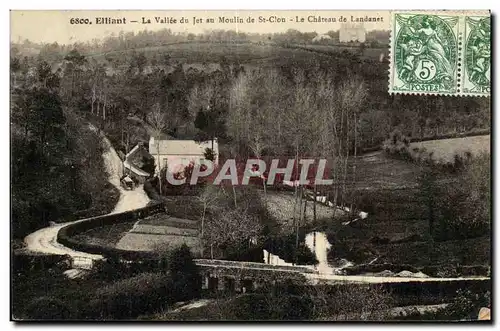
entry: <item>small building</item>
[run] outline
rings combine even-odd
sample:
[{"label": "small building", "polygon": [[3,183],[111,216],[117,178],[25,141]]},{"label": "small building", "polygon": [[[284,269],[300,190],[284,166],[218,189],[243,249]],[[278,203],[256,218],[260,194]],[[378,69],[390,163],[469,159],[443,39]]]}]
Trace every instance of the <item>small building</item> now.
[{"label": "small building", "polygon": [[139,183],[143,184],[146,179],[153,175],[141,169],[144,165],[144,159],[151,158],[151,156],[143,145],[139,143],[128,153],[125,156],[123,163],[124,173],[132,178]]},{"label": "small building", "polygon": [[205,149],[213,149],[214,155],[215,157],[214,164],[218,164],[219,149],[217,139],[198,142],[194,140],[163,140],[155,141],[155,137],[151,137],[149,141],[149,153],[155,158],[156,173],[158,173],[159,169],[163,169],[166,165],[170,172],[177,172],[192,162],[196,164],[205,159]]}]

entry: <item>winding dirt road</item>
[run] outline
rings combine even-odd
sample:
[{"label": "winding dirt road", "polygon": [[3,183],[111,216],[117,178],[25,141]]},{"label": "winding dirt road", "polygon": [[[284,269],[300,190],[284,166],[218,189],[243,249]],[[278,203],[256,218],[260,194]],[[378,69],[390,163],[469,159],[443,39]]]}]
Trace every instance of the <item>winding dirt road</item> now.
[{"label": "winding dirt road", "polygon": [[[112,213],[118,213],[139,208],[146,206],[149,201],[148,197],[144,191],[142,185],[131,191],[127,191],[122,188],[120,184],[120,177],[122,173],[122,162],[118,155],[107,138],[101,133],[99,133],[102,138],[105,149],[103,156],[106,168],[109,175],[109,182],[115,186],[120,192],[120,197],[118,202]],[[84,221],[84,219],[71,222],[61,223],[53,225],[49,227],[41,229],[27,236],[24,240],[28,250],[41,253],[61,255],[69,255],[73,257],[81,257],[81,263],[86,263],[87,258],[94,259],[101,259],[103,256],[73,250],[57,242],[57,235],[59,230],[64,226]],[[98,131],[94,126],[89,127],[96,132]],[[80,259],[75,259],[75,264],[78,265]]]}]

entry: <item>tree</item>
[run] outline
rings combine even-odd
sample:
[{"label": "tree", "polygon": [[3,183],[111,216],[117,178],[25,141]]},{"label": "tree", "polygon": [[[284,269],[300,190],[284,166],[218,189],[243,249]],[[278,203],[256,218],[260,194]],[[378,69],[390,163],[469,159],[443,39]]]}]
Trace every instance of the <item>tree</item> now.
[{"label": "tree", "polygon": [[143,165],[142,165],[141,169],[150,174],[154,174],[156,168],[155,161],[154,157],[152,157],[148,155],[149,156],[143,156],[142,161]]},{"label": "tree", "polygon": [[419,178],[419,183],[420,191],[423,197],[427,207],[428,217],[429,230],[429,234],[432,238],[434,234],[435,223],[436,217],[436,210],[438,206],[439,193],[438,186],[436,182],[437,171],[433,168],[427,167],[422,172]]},{"label": "tree", "polygon": [[[158,170],[158,175],[161,166],[160,153],[160,140],[162,136],[163,131],[166,129],[167,125],[165,115],[161,109],[159,103],[156,103],[151,112],[147,116],[147,121],[152,130],[154,137],[156,145],[157,153],[157,161],[156,159]],[[159,186],[160,194],[162,194],[162,188],[161,179],[160,177]]]},{"label": "tree", "polygon": [[[256,159],[261,159],[265,150],[273,146],[276,141],[276,123],[278,118],[278,134],[281,134],[281,121],[276,111],[278,104],[275,98],[277,97],[275,87],[280,85],[282,78],[274,71],[264,73],[254,71],[249,73],[241,73],[231,87],[230,96],[229,110],[227,118],[227,133],[234,141],[238,150],[243,146],[247,147]],[[266,183],[262,173],[264,193],[266,194]]]},{"label": "tree", "polygon": [[202,202],[203,208],[201,219],[201,225],[200,238],[204,238],[204,229],[206,213],[208,208],[219,199],[220,188],[217,187],[213,185],[206,185],[202,192],[199,196],[198,199]]},{"label": "tree", "polygon": [[73,49],[65,56],[64,61],[64,74],[63,78],[70,81],[63,84],[63,89],[62,94],[67,103],[72,105],[76,105],[76,96],[82,96],[83,76],[84,68],[87,63],[87,60],[84,55],[81,55],[77,49]]},{"label": "tree", "polygon": [[211,246],[211,257],[214,257],[213,247],[234,246],[238,246],[245,242],[257,237],[261,233],[262,227],[260,211],[259,205],[261,201],[255,201],[259,197],[254,195],[248,195],[241,191],[240,202],[236,207],[232,204],[232,200],[228,194],[221,188],[219,199],[212,201],[208,208],[209,213],[206,220],[203,241]]},{"label": "tree", "polygon": [[[356,182],[356,167],[357,147],[358,143],[357,139],[358,135],[358,127],[359,121],[358,114],[367,96],[367,91],[363,80],[357,76],[348,80],[343,84],[341,86],[339,92],[341,107],[346,109],[347,118],[346,157],[345,161],[344,184],[343,193],[345,190],[345,186],[347,183],[347,165],[350,149],[351,147],[349,143],[350,132],[354,131],[354,151],[353,174],[353,189]],[[353,129],[349,129],[349,115],[352,115],[352,121]],[[351,202],[350,210],[352,211],[353,207]]]},{"label": "tree", "polygon": [[167,271],[171,279],[172,283],[173,298],[177,301],[185,301],[200,297],[201,292],[201,279],[199,269],[199,267],[194,263],[192,254],[189,248],[185,243],[183,245],[173,250],[168,256]]},{"label": "tree", "polygon": [[216,158],[216,156],[214,150],[210,148],[205,148],[204,154],[204,158],[207,160],[214,162]]},{"label": "tree", "polygon": [[465,168],[459,171],[455,182],[447,183],[446,188],[439,197],[439,211],[440,239],[459,239],[479,237],[490,233],[491,221],[490,208],[491,210],[491,202],[490,155],[486,154],[481,154],[465,163]]}]

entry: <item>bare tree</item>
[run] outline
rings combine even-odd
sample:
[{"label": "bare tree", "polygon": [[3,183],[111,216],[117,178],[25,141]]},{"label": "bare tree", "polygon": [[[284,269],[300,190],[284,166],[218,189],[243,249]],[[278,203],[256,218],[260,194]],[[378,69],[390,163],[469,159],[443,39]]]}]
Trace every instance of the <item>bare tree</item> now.
[{"label": "bare tree", "polygon": [[162,185],[160,175],[161,168],[160,153],[160,141],[163,131],[166,129],[167,125],[166,121],[165,114],[161,109],[160,104],[156,103],[153,108],[151,112],[147,116],[147,121],[153,133],[156,145],[157,153],[157,159],[159,182],[159,186],[160,194],[162,194]]},{"label": "bare tree", "polygon": [[[346,120],[345,139],[346,143],[344,163],[343,186],[342,193],[344,201],[345,198],[347,183],[348,161],[351,147],[350,140],[352,134],[354,136],[354,140],[353,183],[355,186],[356,170],[357,142],[358,122],[358,114],[367,96],[367,91],[363,80],[358,77],[353,77],[344,82],[340,87],[338,91],[339,103],[340,104],[342,113],[345,114]],[[351,211],[352,209],[352,200],[351,202]]]},{"label": "bare tree", "polygon": [[214,203],[219,199],[220,190],[221,189],[217,187],[212,185],[207,185],[204,189],[202,193],[198,196],[199,201],[202,203],[203,207],[201,222],[201,226],[200,237],[203,238],[204,236],[204,226],[207,209]]},{"label": "bare tree", "polygon": [[204,238],[210,243],[211,249],[211,258],[213,258],[213,245],[230,244],[235,245],[239,244],[244,240],[257,236],[261,230],[261,226],[258,218],[247,209],[235,208],[220,208],[217,212],[211,213],[210,217],[206,219]]}]

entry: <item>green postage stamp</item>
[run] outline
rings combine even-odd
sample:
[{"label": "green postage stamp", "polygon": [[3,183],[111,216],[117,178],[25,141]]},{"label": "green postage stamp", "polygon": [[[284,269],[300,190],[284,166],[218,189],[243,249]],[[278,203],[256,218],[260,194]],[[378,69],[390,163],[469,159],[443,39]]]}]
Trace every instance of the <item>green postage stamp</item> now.
[{"label": "green postage stamp", "polygon": [[453,11],[444,11],[440,12],[392,12],[391,41],[391,59],[389,89],[390,93],[411,94],[434,94],[458,96],[489,96],[491,85],[490,73],[491,61],[491,21],[489,12]]}]

